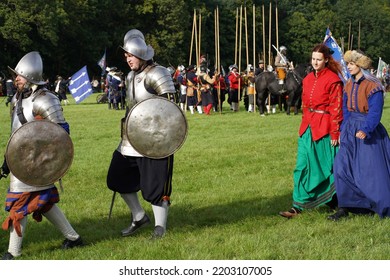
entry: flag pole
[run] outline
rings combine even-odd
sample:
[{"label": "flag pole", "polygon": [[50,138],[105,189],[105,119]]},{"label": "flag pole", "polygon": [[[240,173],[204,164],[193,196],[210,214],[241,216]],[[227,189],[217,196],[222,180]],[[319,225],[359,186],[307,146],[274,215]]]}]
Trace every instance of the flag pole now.
[{"label": "flag pole", "polygon": [[361,21],[359,21],[358,30],[358,49],[360,49],[360,39],[361,25]]},{"label": "flag pole", "polygon": [[248,29],[247,24],[248,26],[247,21],[247,8],[245,5],[244,10],[244,14],[245,24],[244,22],[245,26],[244,25],[245,29],[245,38],[246,54],[246,65],[250,64],[249,63],[249,58],[248,41]]},{"label": "flag pole", "polygon": [[[255,5],[253,4],[253,36],[253,65],[255,71],[256,60],[256,56],[255,41]],[[256,112],[256,90],[254,90],[253,109],[254,112]]]},{"label": "flag pole", "polygon": [[192,32],[191,41],[190,50],[189,61],[188,65],[191,65],[192,54],[193,48],[194,37],[195,33],[196,19],[196,10],[194,9],[193,23]]},{"label": "flag pole", "polygon": [[269,15],[269,37],[268,35],[269,39],[269,44],[267,45],[269,45],[268,49],[269,63],[271,66],[271,23],[272,13],[271,9],[272,5],[272,3],[270,0]]},{"label": "flag pole", "polygon": [[239,17],[238,8],[236,8],[236,28],[235,45],[235,49],[234,64],[238,65],[237,64],[237,56],[238,50],[237,52],[238,46],[238,23]]},{"label": "flag pole", "polygon": [[241,61],[242,43],[242,4],[240,7],[239,33],[239,59],[238,70],[239,74],[238,89],[238,99],[237,106],[238,106],[237,110],[239,110],[241,93]]},{"label": "flag pole", "polygon": [[266,60],[266,49],[265,32],[265,18],[264,3],[262,6],[262,35],[263,43],[262,47],[263,51],[263,55],[262,59],[263,57],[264,66],[266,66],[267,65]]},{"label": "flag pole", "polygon": [[[272,20],[271,22],[272,14],[272,3],[270,0],[269,15],[269,62],[271,66],[271,63],[271,32],[272,28],[271,30]],[[268,107],[269,109],[267,110],[268,114],[270,109],[271,103],[271,95],[269,92],[268,97]]]},{"label": "flag pole", "polygon": [[351,51],[351,21],[350,19],[349,26],[348,41],[348,46],[347,46],[349,51],[350,49]]},{"label": "flag pole", "polygon": [[222,114],[221,97],[221,92],[220,85],[221,87],[220,80],[220,54],[219,35],[219,10],[218,5],[215,12],[215,27],[216,47],[216,73],[218,73],[218,76],[216,76],[218,79],[217,85],[218,85],[217,91],[218,99],[218,108],[220,116]]},{"label": "flag pole", "polygon": [[[279,49],[279,38],[278,21],[278,11],[277,0],[276,0],[275,9],[275,21],[276,37],[276,41],[277,49]],[[279,109],[281,112],[282,108],[282,97],[280,94],[278,97],[278,103]]]},{"label": "flag pole", "polygon": [[278,11],[277,2],[276,0],[275,13],[275,20],[276,36],[276,45],[279,50],[279,38],[278,33],[279,35],[278,28]]}]

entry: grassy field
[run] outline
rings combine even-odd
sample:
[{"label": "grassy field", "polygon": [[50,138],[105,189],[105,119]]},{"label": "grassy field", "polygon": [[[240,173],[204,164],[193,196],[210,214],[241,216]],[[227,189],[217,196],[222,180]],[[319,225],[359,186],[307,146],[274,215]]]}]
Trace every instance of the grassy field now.
[{"label": "grassy field", "polygon": [[[278,212],[291,207],[293,181],[292,176],[296,158],[298,130],[301,116],[288,116],[281,112],[263,117],[257,113],[247,113],[241,103],[241,110],[236,113],[231,112],[226,103],[223,113],[215,113],[209,116],[187,113],[189,132],[185,144],[175,155],[172,202],[170,209],[167,234],[164,239],[155,241],[149,239],[153,226],[146,228],[133,237],[121,238],[120,231],[130,223],[129,212],[122,199],[117,196],[111,220],[108,216],[112,193],[106,186],[106,176],[112,153],[119,143],[120,120],[125,111],[108,110],[107,104],[96,104],[96,94],[76,105],[70,96],[71,105],[64,106],[64,114],[70,124],[75,153],[72,166],[63,179],[64,190],[59,205],[75,228],[87,243],[86,247],[64,251],[59,248],[64,237],[46,220],[37,224],[30,216],[25,236],[22,259],[31,260],[231,260],[384,260],[390,257],[390,219],[354,216],[337,224],[326,219],[329,213],[326,207],[307,211],[296,219],[288,220],[279,216]],[[0,151],[5,151],[10,131],[9,109],[0,97]],[[390,132],[390,101],[387,97],[382,122]],[[0,252],[7,251],[9,233],[0,230]],[[9,180],[3,178],[0,182],[1,193],[0,200],[4,201]],[[142,202],[148,214],[153,217],[150,205]],[[0,221],[4,220],[7,213],[0,210]]]}]

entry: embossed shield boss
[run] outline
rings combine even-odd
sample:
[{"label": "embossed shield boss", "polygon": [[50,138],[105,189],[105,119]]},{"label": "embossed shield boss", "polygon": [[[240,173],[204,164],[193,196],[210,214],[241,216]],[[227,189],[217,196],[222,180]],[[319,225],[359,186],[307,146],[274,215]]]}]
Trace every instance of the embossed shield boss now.
[{"label": "embossed shield boss", "polygon": [[184,143],[187,136],[188,126],[186,118],[183,112],[178,105],[165,98],[159,97],[154,97],[142,101],[133,106],[126,119],[125,128],[126,135],[130,143],[138,153],[146,157],[157,159],[163,158],[171,155],[181,148]]},{"label": "embossed shield boss", "polygon": [[42,120],[26,123],[13,132],[8,142],[6,150],[6,158],[8,166],[14,176],[24,183],[32,186],[39,187],[50,185],[57,181],[64,176],[70,167],[73,159],[74,151],[72,140],[66,131],[59,125],[50,121]]}]

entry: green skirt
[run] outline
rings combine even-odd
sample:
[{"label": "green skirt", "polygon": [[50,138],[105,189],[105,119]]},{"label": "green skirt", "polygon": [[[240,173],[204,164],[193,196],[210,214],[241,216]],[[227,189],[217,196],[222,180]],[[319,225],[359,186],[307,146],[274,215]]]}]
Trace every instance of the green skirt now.
[{"label": "green skirt", "polygon": [[333,169],[333,164],[335,156],[338,150],[338,146],[334,148],[331,144],[330,136],[328,135],[316,141],[312,140],[311,128],[309,127],[298,140],[298,149],[296,166],[294,172],[293,206],[299,209],[307,209],[317,207],[331,201],[333,196],[336,192],[334,184]]}]

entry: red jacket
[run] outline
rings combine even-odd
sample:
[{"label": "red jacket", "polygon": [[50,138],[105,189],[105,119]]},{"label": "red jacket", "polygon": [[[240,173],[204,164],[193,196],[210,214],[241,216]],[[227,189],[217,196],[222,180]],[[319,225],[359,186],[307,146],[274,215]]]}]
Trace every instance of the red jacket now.
[{"label": "red jacket", "polygon": [[231,72],[228,77],[230,84],[230,88],[238,90],[238,89],[243,87],[243,81],[239,73],[237,72]]},{"label": "red jacket", "polygon": [[221,75],[220,74],[219,79],[217,79],[214,83],[214,88],[219,88],[219,86],[221,90],[225,90],[226,89],[226,85],[224,77]]},{"label": "red jacket", "polygon": [[329,134],[330,134],[331,140],[338,140],[340,132],[340,125],[342,121],[342,82],[337,74],[336,74],[326,67],[318,73],[313,72],[306,76],[303,81],[302,104],[303,115],[301,124],[299,130],[299,134],[301,137],[309,125],[311,127],[313,142]]}]

